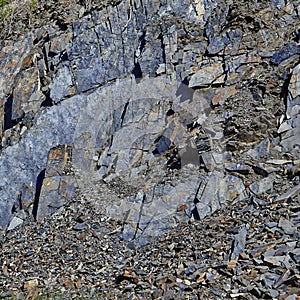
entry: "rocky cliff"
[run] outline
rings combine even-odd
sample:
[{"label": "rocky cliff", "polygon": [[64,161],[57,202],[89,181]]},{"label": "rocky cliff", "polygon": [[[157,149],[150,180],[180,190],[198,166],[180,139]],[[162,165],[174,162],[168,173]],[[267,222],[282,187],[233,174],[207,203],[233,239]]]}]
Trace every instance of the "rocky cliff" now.
[{"label": "rocky cliff", "polygon": [[5,39],[1,40],[0,65],[1,150],[0,157],[0,224],[4,232],[13,230],[27,220],[40,221],[81,196],[88,198],[92,206],[106,215],[118,219],[122,224],[120,235],[124,240],[144,245],[181,223],[203,219],[224,206],[233,206],[244,201],[254,201],[260,205],[299,199],[300,131],[299,115],[300,111],[300,33],[298,29],[300,14],[298,1],[227,1],[219,0],[149,1],[126,0],[85,8],[78,5],[69,20],[62,23],[63,16],[27,32],[17,40]]}]

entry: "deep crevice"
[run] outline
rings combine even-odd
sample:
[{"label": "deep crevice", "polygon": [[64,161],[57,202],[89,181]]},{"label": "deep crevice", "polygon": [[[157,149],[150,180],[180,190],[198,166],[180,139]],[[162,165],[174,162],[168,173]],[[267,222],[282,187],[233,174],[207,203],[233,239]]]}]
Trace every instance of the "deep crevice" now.
[{"label": "deep crevice", "polygon": [[300,28],[299,28],[295,30],[295,38],[294,36],[293,41],[296,41],[294,42],[299,43],[300,41]]},{"label": "deep crevice", "polygon": [[140,224],[142,216],[144,205],[146,201],[146,195],[143,195],[143,197],[139,212],[138,218],[135,231],[132,240],[135,240],[139,229],[141,229],[140,226]]},{"label": "deep crevice", "polygon": [[171,145],[171,140],[169,138],[162,135],[163,136],[159,136],[154,142],[156,145],[155,149],[152,152],[153,155],[155,156],[160,155],[166,152],[170,149]]},{"label": "deep crevice", "polygon": [[171,108],[167,111],[166,115],[167,117],[171,116],[175,114],[175,111]]},{"label": "deep crevice", "polygon": [[109,27],[110,32],[113,33],[112,26],[109,16],[108,15],[107,19]]},{"label": "deep crevice", "polygon": [[125,105],[123,111],[122,110],[121,121],[121,128],[123,124],[123,123],[126,113],[129,103],[129,100]]},{"label": "deep crevice", "polygon": [[7,100],[4,107],[4,122],[3,131],[4,131],[13,127],[14,126],[12,118],[12,109],[13,99],[13,95],[10,95],[7,99]]},{"label": "deep crevice", "polygon": [[62,62],[67,61],[69,61],[69,59],[67,51],[66,51],[62,53],[61,52],[60,59]]},{"label": "deep crevice", "polygon": [[192,215],[195,220],[201,220],[197,207],[195,206],[193,210],[191,212]]},{"label": "deep crevice", "polygon": [[137,10],[137,4],[134,0],[133,5],[135,10]]},{"label": "deep crevice", "polygon": [[48,89],[48,91],[44,93],[45,97],[45,100],[41,103],[41,107],[46,107],[53,106],[53,102],[50,96],[50,92]]},{"label": "deep crevice", "polygon": [[48,59],[48,57],[47,52],[45,46],[42,48],[43,57],[44,61],[44,66],[45,64],[46,70],[44,71],[48,72],[50,71],[49,69],[48,62],[49,64]]},{"label": "deep crevice", "polygon": [[281,89],[280,96],[280,98],[284,100],[285,106],[286,108],[287,106],[288,90],[289,90],[288,88],[289,86],[292,74],[289,74],[286,79],[285,79]]},{"label": "deep crevice", "polygon": [[43,181],[45,177],[45,173],[46,169],[45,169],[41,171],[37,177],[36,184],[35,194],[33,207],[32,212],[32,214],[35,220],[36,220],[37,216],[37,214],[39,203],[40,195],[43,182]]},{"label": "deep crevice", "polygon": [[143,76],[141,68],[139,63],[137,61],[137,64],[136,62],[133,70],[132,73],[135,77],[137,79],[142,78]]},{"label": "deep crevice", "polygon": [[23,207],[21,199],[21,195],[20,193],[17,200],[13,205],[13,206],[11,210],[12,215],[13,214],[17,212],[22,209],[23,209]]},{"label": "deep crevice", "polygon": [[162,56],[163,63],[166,63],[166,58],[165,45],[163,40],[163,36],[162,32],[161,32],[158,37],[159,38],[161,42]]}]

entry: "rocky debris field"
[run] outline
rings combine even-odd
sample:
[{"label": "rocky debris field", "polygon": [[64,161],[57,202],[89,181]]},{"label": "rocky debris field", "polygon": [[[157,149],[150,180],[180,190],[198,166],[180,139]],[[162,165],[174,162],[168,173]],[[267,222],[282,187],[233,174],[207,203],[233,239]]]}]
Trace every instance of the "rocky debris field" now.
[{"label": "rocky debris field", "polygon": [[124,223],[101,214],[93,205],[93,199],[86,200],[83,194],[41,222],[28,222],[18,230],[10,231],[1,242],[1,255],[0,296],[4,298],[31,299],[41,294],[52,299],[70,299],[77,298],[100,299],[290,299],[299,299],[300,283],[299,199],[292,199],[288,194],[276,200],[262,196],[256,199],[250,197],[247,201],[235,202],[223,206],[215,213],[201,221],[185,222],[175,226],[151,244],[137,248],[135,241],[124,241],[121,234]]},{"label": "rocky debris field", "polygon": [[2,297],[28,299],[44,294],[56,299],[78,297],[146,299],[296,299],[300,297],[299,278],[300,135],[300,2],[280,0],[267,1],[191,0],[152,1],[122,0],[124,1],[40,2],[27,14],[12,15],[10,26],[1,32],[0,69],[0,224],[1,234],[0,289]]}]

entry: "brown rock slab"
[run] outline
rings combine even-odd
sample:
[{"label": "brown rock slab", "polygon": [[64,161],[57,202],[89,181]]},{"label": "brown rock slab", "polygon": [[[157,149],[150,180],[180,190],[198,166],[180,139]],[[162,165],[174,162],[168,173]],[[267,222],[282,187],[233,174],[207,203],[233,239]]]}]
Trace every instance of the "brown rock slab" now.
[{"label": "brown rock slab", "polygon": [[77,182],[72,170],[72,146],[68,145],[60,145],[49,150],[48,156],[47,165],[45,173],[45,177],[43,180],[39,197],[38,202],[38,206],[36,218],[37,220],[41,220],[46,216],[52,213],[63,205],[72,198],[75,194],[77,186]]},{"label": "brown rock slab", "polygon": [[35,67],[28,69],[24,70],[18,74],[16,78],[13,92],[12,115],[12,119],[15,120],[19,119],[23,117],[26,111],[37,111],[41,103],[38,96],[37,101],[31,101],[32,94],[38,93],[40,88],[39,75],[39,70]]},{"label": "brown rock slab", "polygon": [[46,172],[45,176],[48,177],[57,176],[61,176],[67,174],[72,171],[71,170],[72,150],[72,146],[68,145],[59,145],[59,146],[52,148],[49,152],[48,156]]},{"label": "brown rock slab", "polygon": [[216,106],[217,105],[223,105],[224,103],[228,98],[236,95],[237,91],[235,86],[231,86],[227,87],[221,88],[219,92],[215,95],[211,101],[212,105]]}]

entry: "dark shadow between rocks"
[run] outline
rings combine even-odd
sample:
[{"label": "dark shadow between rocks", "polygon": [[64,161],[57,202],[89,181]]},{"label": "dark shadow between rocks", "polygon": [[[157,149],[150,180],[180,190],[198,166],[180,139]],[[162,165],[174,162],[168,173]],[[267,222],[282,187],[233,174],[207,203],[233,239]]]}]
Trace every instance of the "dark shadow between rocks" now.
[{"label": "dark shadow between rocks", "polygon": [[13,127],[12,113],[13,95],[10,95],[7,100],[4,107],[4,124],[3,129],[4,131]]},{"label": "dark shadow between rocks", "polygon": [[141,68],[139,63],[137,61],[137,64],[136,62],[133,70],[132,73],[134,75],[137,82],[138,83],[143,76]]},{"label": "dark shadow between rocks", "polygon": [[200,220],[200,216],[196,206],[195,206],[193,210],[191,212],[192,215],[195,220]]},{"label": "dark shadow between rocks", "polygon": [[35,220],[36,220],[37,216],[37,214],[39,202],[41,190],[44,178],[45,178],[45,173],[46,169],[45,169],[41,171],[37,177],[36,185],[36,189],[35,194],[33,207],[32,212],[32,214]]},{"label": "dark shadow between rocks", "polygon": [[53,106],[53,102],[50,96],[50,91],[46,91],[48,92],[44,93],[45,97],[45,100],[41,103],[41,107],[48,107]]},{"label": "dark shadow between rocks", "polygon": [[286,77],[281,88],[280,95],[281,99],[283,99],[285,107],[287,107],[287,103],[289,88],[290,81],[292,76],[292,74],[288,73],[290,74],[286,74]]}]

